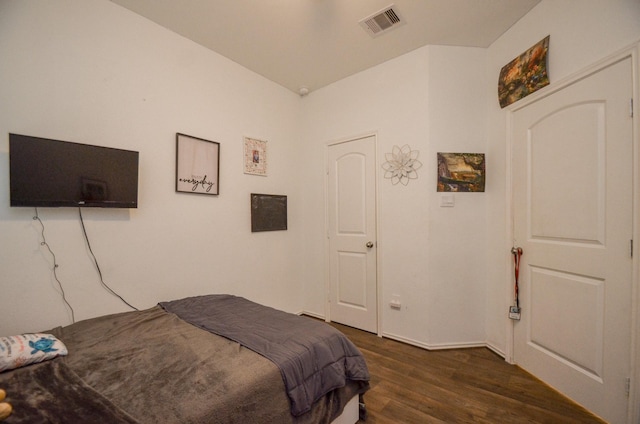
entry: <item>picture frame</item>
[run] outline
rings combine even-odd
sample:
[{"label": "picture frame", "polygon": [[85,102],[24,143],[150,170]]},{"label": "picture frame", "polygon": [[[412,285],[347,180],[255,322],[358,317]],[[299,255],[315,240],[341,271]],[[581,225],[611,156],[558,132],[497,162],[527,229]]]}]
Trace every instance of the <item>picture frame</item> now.
[{"label": "picture frame", "polygon": [[176,132],[176,192],[182,192],[209,195],[219,195],[220,143],[199,138]]},{"label": "picture frame", "polygon": [[438,175],[437,184],[437,192],[485,192],[485,153],[449,153],[437,152],[437,158],[438,165],[437,168]]},{"label": "picture frame", "polygon": [[550,83],[547,70],[548,68],[548,55],[550,36],[547,36],[507,64],[500,71],[498,82],[498,98],[501,109],[537,91],[546,86]]},{"label": "picture frame", "polygon": [[251,193],[251,232],[257,232],[287,230],[287,195],[278,195]]},{"label": "picture frame", "polygon": [[249,174],[263,176],[267,176],[267,142],[263,140],[260,140],[248,137],[244,137],[244,173]]}]

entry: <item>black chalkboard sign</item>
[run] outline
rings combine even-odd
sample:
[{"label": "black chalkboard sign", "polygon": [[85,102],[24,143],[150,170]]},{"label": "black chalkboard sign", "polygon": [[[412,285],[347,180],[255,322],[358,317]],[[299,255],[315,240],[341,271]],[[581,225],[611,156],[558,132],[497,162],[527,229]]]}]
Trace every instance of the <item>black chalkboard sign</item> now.
[{"label": "black chalkboard sign", "polygon": [[257,194],[252,192],[251,197],[251,232],[287,230],[287,196],[283,195]]}]

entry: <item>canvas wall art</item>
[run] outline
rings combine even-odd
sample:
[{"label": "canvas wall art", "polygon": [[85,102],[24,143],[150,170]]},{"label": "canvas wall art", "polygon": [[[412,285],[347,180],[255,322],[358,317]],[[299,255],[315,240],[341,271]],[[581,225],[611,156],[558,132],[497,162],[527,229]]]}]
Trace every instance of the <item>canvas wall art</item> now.
[{"label": "canvas wall art", "polygon": [[518,57],[503,67],[500,72],[498,84],[498,96],[501,109],[527,96],[549,84],[549,80],[547,72],[547,67],[549,43],[550,37],[547,36]]},{"label": "canvas wall art", "polygon": [[437,153],[438,167],[438,171],[437,192],[485,192],[485,155],[482,153]]}]

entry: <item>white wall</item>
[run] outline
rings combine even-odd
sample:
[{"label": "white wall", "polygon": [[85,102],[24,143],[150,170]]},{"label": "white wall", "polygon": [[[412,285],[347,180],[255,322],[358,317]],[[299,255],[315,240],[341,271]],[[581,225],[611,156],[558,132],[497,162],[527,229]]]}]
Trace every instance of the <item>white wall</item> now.
[{"label": "white wall", "polygon": [[487,237],[486,260],[488,265],[487,292],[487,342],[498,350],[506,349],[509,322],[506,318],[509,303],[512,299],[512,291],[509,285],[512,280],[510,245],[507,235],[510,221],[508,214],[506,110],[500,109],[497,98],[497,79],[501,67],[543,38],[550,34],[549,61],[548,69],[551,85],[560,80],[631,44],[640,40],[640,0],[544,0],[493,44],[488,50],[487,70],[488,80],[487,90],[488,132],[488,184],[494,188],[487,198]]},{"label": "white wall", "polygon": [[[140,152],[139,208],[135,210],[85,209],[83,213],[92,245],[108,284],[134,306],[145,309],[161,301],[189,295],[222,292],[234,293],[293,312],[301,310],[300,262],[300,185],[291,175],[297,174],[299,96],[251,72],[106,0],[1,0],[0,5],[0,240],[0,335],[44,329],[71,322],[59,294],[51,271],[52,258],[40,244],[40,230],[32,208],[9,208],[8,132],[135,150]],[[84,243],[76,208],[43,208],[38,211],[46,227],[46,238],[57,257],[59,278],[78,319],[129,309],[102,288]],[[175,193],[175,135],[177,131],[221,143],[220,195],[216,197]],[[289,195],[289,231],[251,234],[249,196],[253,192]],[[268,140],[269,177],[252,176],[243,174],[243,135]]]},{"label": "white wall", "polygon": [[[378,181],[379,209],[379,280],[382,296],[382,330],[385,335],[427,347],[466,345],[484,341],[484,315],[485,259],[482,253],[485,242],[485,193],[456,193],[454,208],[439,208],[440,195],[436,191],[436,152],[483,152],[485,147],[484,90],[485,51],[481,49],[430,46],[415,51],[314,92],[303,100],[305,158],[316,158],[303,174],[307,185],[304,195],[307,246],[305,272],[306,310],[319,315],[325,315],[325,263],[317,260],[324,256],[324,156],[327,143],[373,132],[377,134],[379,175]],[[420,152],[418,159],[424,164],[418,171],[418,179],[410,181],[407,186],[390,184],[380,167],[393,147],[406,145]],[[403,305],[399,312],[388,307],[392,295],[399,295]]]},{"label": "white wall", "polygon": [[[419,178],[406,186],[390,184],[379,168],[379,234],[382,331],[386,335],[428,347],[468,345],[488,341],[494,349],[504,352],[507,342],[510,264],[507,205],[506,113],[497,104],[497,76],[502,66],[550,33],[550,74],[552,83],[640,38],[640,1],[544,0],[488,49],[428,46],[301,97],[106,0],[0,0],[0,281],[0,334],[37,330],[70,323],[53,278],[51,257],[40,244],[40,228],[31,209],[8,207],[8,132],[14,132],[140,151],[140,207],[136,210],[84,210],[87,229],[107,282],[133,304],[143,309],[165,299],[212,292],[230,292],[290,311],[304,310],[325,316],[324,209],[324,158],[326,143],[373,132],[378,136],[379,167],[393,146],[408,144],[420,153]],[[128,309],[101,288],[85,245],[75,209],[40,209],[48,240],[60,263],[58,274],[79,319]],[[221,143],[221,195],[216,197],[174,193],[175,132],[182,132]],[[436,192],[436,152],[486,152],[487,182],[486,193],[457,193],[454,208],[439,208],[440,194]],[[289,195],[289,231],[250,234],[249,195],[252,191]],[[244,135],[268,140],[270,176],[266,178],[242,174],[242,139]],[[400,312],[387,307],[391,295],[400,295],[404,306]]]},{"label": "white wall", "polygon": [[[551,34],[549,73],[554,82],[633,42],[640,38],[640,3],[636,0],[598,1],[544,0],[487,50],[436,46],[425,47],[312,93],[303,102],[306,157],[324,158],[325,143],[375,131],[378,136],[379,166],[393,146],[407,144],[419,151],[423,164],[418,178],[406,187],[396,186],[379,176],[380,227],[379,246],[381,254],[379,283],[382,289],[382,334],[428,347],[452,346],[486,342],[496,351],[505,353],[508,333],[507,308],[512,296],[510,243],[507,239],[508,217],[506,111],[500,109],[497,100],[497,81],[500,68],[545,36]],[[316,224],[306,226],[307,247],[305,273],[307,310],[320,315],[325,314],[325,264],[314,259],[323,257],[324,218],[322,185],[324,162],[310,163],[304,175],[310,186],[304,194],[305,216]],[[487,188],[484,194],[456,194],[454,209],[439,208],[440,195],[435,192],[435,155],[437,151],[485,152],[487,162]],[[389,309],[388,304],[393,293],[402,296],[403,309],[399,312]]]}]

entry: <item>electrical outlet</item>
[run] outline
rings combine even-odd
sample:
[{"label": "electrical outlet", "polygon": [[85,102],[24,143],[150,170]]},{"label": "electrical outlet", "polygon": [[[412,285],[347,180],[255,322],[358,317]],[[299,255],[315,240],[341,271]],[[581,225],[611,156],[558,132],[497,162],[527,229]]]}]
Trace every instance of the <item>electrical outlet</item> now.
[{"label": "electrical outlet", "polygon": [[509,318],[513,320],[520,320],[521,318],[521,310],[519,307],[515,306],[510,306],[509,311]]}]

